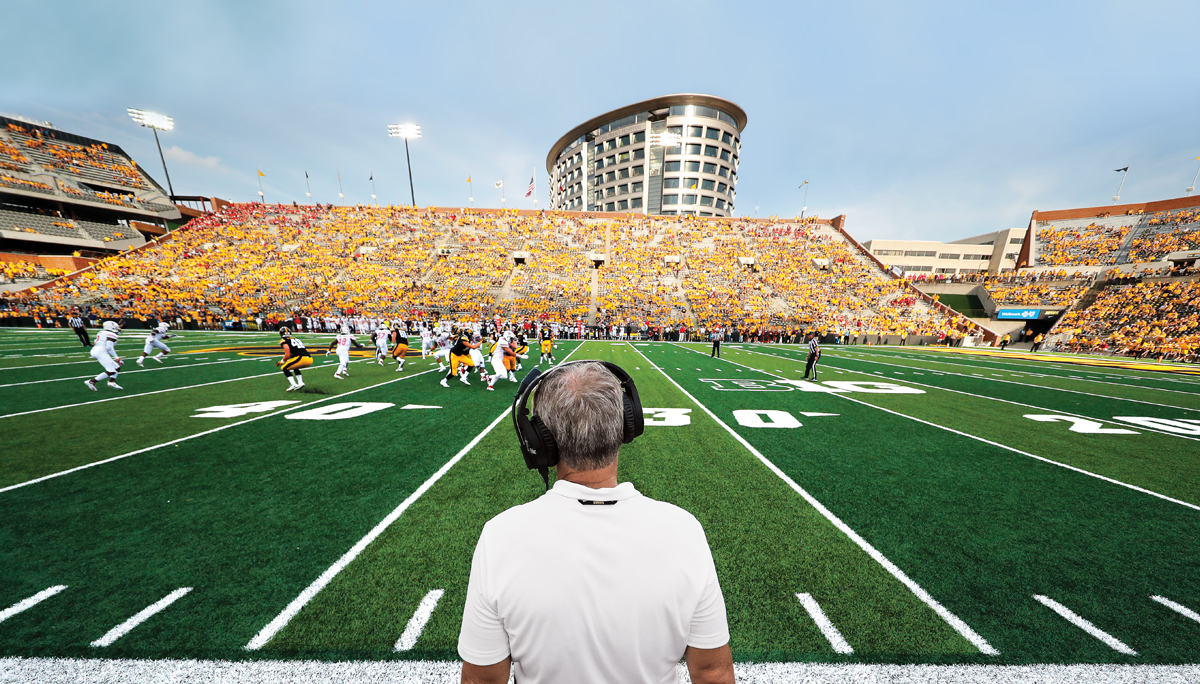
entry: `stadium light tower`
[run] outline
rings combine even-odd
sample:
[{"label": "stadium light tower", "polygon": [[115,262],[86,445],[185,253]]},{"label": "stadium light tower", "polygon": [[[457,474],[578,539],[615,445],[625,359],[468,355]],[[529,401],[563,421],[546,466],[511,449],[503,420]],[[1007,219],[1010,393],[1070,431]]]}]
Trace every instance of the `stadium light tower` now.
[{"label": "stadium light tower", "polygon": [[165,115],[127,107],[127,112],[135,122],[144,127],[151,128],[154,132],[155,139],[168,183],[169,191],[172,197],[174,196],[173,187],[169,175],[157,133],[159,130],[170,131],[174,128],[173,118]]},{"label": "stadium light tower", "polygon": [[801,187],[805,189],[805,194],[804,201],[802,207],[801,219],[803,220],[807,209],[807,198],[809,181],[807,180],[802,183]]},{"label": "stadium light tower", "polygon": [[421,138],[421,130],[419,125],[409,123],[407,124],[390,124],[388,127],[388,133],[389,137],[399,137],[403,138],[405,142],[406,158],[410,183],[410,197],[412,201],[412,207],[416,207],[411,168],[411,158],[409,152],[408,140],[411,138]]}]

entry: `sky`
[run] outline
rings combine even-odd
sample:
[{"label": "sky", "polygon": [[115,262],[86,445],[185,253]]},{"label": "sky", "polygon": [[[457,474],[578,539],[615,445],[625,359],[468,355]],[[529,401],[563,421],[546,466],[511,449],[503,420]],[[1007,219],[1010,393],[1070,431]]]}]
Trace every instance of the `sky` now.
[{"label": "sky", "polygon": [[379,203],[410,203],[403,141],[386,137],[388,123],[419,123],[424,136],[410,145],[416,204],[465,207],[472,180],[475,206],[501,206],[495,183],[503,178],[509,207],[534,208],[524,191],[535,171],[541,208],[547,204],[545,158],[554,141],[580,122],[621,106],[667,93],[707,93],[730,99],[747,111],[735,215],[796,217],[805,201],[801,183],[809,180],[808,215],[847,215],[847,229],[860,240],[880,238],[950,240],[1028,224],[1031,211],[1110,204],[1122,177],[1112,169],[1130,166],[1122,203],[1182,197],[1200,163],[1199,2],[1176,2],[736,2],[352,2],[72,2],[41,0],[26,29],[4,34],[10,68],[0,71],[0,111],[51,122],[63,130],[118,144],[165,186],[153,135],[127,118],[127,106],[174,116],[175,130],[160,134],[175,193],[256,201],[260,177],[267,202],[305,201],[307,171],[314,201],[369,204],[373,175]]}]

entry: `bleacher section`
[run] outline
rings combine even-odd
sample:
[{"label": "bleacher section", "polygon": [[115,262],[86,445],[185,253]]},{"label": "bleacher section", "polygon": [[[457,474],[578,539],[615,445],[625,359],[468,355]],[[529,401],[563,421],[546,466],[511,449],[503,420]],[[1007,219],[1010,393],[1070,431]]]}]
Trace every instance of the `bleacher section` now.
[{"label": "bleacher section", "polygon": [[1042,219],[1036,211],[1031,222],[1034,232],[1033,254],[1029,266],[1105,267],[1161,261],[1173,252],[1200,248],[1200,198],[1149,203],[1126,209],[1116,207],[1112,216],[1103,210],[1081,210],[1047,213],[1075,215],[1094,212],[1095,216]]},{"label": "bleacher section", "polygon": [[1094,352],[1195,362],[1200,361],[1200,283],[1190,277],[1186,279],[1155,280],[1111,285],[1104,288],[1088,307],[1067,313],[1049,342],[1071,351]]},{"label": "bleacher section", "polygon": [[402,207],[295,207],[242,204],[196,220],[157,245],[107,259],[71,281],[26,297],[19,305],[59,308],[83,304],[135,316],[187,313],[191,316],[355,312],[386,316],[533,317],[566,323],[580,317],[595,325],[728,326],[764,331],[818,328],[830,332],[909,336],[961,335],[966,320],[932,307],[904,282],[889,276],[833,228],[812,223],[628,216],[598,218],[501,212],[417,211]]}]

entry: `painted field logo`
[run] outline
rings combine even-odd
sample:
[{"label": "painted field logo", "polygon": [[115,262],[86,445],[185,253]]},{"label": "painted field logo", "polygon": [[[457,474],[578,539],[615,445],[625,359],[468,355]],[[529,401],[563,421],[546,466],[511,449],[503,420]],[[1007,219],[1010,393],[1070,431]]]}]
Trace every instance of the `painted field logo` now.
[{"label": "painted field logo", "polygon": [[824,393],[910,394],[925,394],[924,390],[894,383],[869,381],[827,381],[821,384],[803,380],[776,380],[713,378],[700,378],[701,382],[708,383],[715,391],[778,392],[794,391]]},{"label": "painted field logo", "polygon": [[712,389],[719,391],[743,391],[766,392],[788,392],[794,389],[779,381],[750,379],[733,379],[727,378],[709,379],[701,378],[700,382],[712,384]]}]

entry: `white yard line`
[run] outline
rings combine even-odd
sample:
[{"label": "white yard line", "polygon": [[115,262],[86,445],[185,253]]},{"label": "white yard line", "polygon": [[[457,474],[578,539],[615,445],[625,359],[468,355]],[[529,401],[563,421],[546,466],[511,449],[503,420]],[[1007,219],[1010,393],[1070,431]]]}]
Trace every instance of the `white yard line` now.
[{"label": "white yard line", "polygon": [[894,577],[907,587],[916,597],[928,606],[954,629],[983,653],[989,655],[998,655],[998,651],[968,625],[942,605],[886,557],[798,484],[706,406],[701,403],[661,368],[644,355],[644,359],[711,418],[821,514]]},{"label": "white yard line", "polygon": [[441,588],[431,591],[423,598],[394,647],[395,652],[402,652],[411,650],[416,644],[444,592]]},{"label": "white yard line", "polygon": [[835,651],[840,654],[853,654],[853,649],[824,613],[820,606],[809,593],[797,593],[796,595],[802,605]]},{"label": "white yard line", "polygon": [[[1057,466],[1113,484],[1146,494],[1199,511],[1199,506],[1101,475],[1043,457],[1006,445],[918,418],[847,396],[843,394],[830,394],[832,396],[917,422],[965,437],[1049,464]],[[743,367],[780,379],[786,379],[766,371],[748,366]]]},{"label": "white yard line", "polygon": [[[396,520],[503,420],[510,415],[511,407],[506,407],[489,425],[432,475],[419,487],[294,599],[245,646],[245,650],[259,650],[273,638],[322,590],[373,541]],[[561,361],[566,362],[576,351],[584,346],[583,341]]]},{"label": "white yard line", "polygon": [[[187,365],[163,365],[162,367],[140,368],[136,370],[121,371],[121,375],[177,369],[188,369],[202,366],[234,363],[246,361],[261,360],[252,358],[244,358],[240,359],[235,359]],[[80,380],[94,377],[94,375],[84,375],[25,382],[4,384],[0,384],[0,388],[48,383],[72,380]]]},{"label": "white yard line", "polygon": [[[988,400],[1015,405],[1052,413],[1074,416],[1087,419],[1109,422],[1113,422],[1112,418],[1105,418],[1093,416],[1087,416],[1057,409],[1051,409],[1030,404],[952,389],[905,379],[904,383],[963,395]],[[1200,441],[1200,438],[1192,437],[1138,425],[1140,430],[1193,441]],[[801,363],[796,359],[791,359],[761,352],[751,352],[759,355]],[[872,377],[868,372],[849,369],[840,369],[849,373]],[[825,364],[825,368],[841,372],[838,367]],[[800,372],[798,368],[795,372]]]},{"label": "white yard line", "polygon": [[1200,614],[1183,605],[1159,595],[1149,597],[1154,601],[1196,622],[1200,622]]},{"label": "white yard line", "polygon": [[230,428],[296,410],[310,407],[316,404],[340,398],[363,391],[420,376],[437,370],[437,368],[422,372],[397,378],[358,389],[320,399],[252,418],[236,422],[169,441],[116,456],[5,487],[0,489],[0,493],[6,492],[65,475],[126,458],[221,431]]},{"label": "white yard line", "polygon": [[1116,638],[1100,629],[1090,622],[1056,601],[1043,595],[1034,595],[1033,598],[1049,608],[1071,623],[1107,645],[1114,650],[1127,655],[1137,655],[1137,652]]},{"label": "white yard line", "polygon": [[184,587],[175,590],[155,603],[149,606],[115,627],[100,638],[90,643],[91,647],[107,647],[149,618],[160,612],[185,595],[192,591],[192,587]]},{"label": "white yard line", "polygon": [[[124,394],[104,399],[50,407],[22,412],[0,415],[1,419],[33,414],[50,411],[77,407],[164,393],[190,389],[250,379],[279,375],[281,371],[276,371],[262,374],[252,375],[212,382],[183,386],[133,394]],[[308,368],[309,372],[334,367],[333,364],[324,364],[319,366],[315,365]],[[349,363],[360,363],[366,361],[373,361],[373,359],[358,359]]]},{"label": "white yard line", "polygon": [[13,605],[1,611],[0,612],[0,623],[11,617],[28,609],[66,589],[68,585],[57,585],[48,588]]}]

